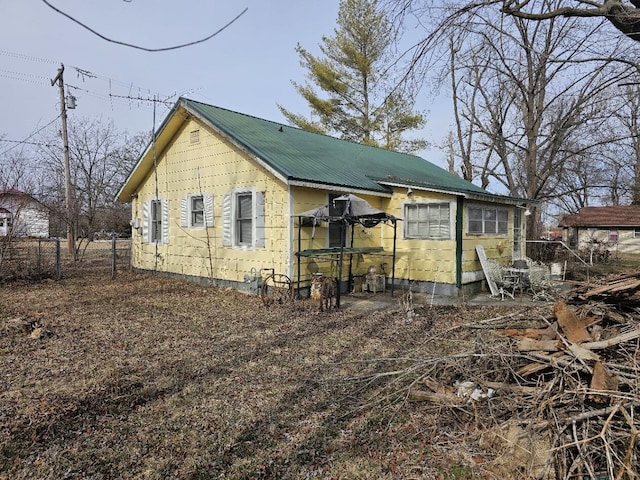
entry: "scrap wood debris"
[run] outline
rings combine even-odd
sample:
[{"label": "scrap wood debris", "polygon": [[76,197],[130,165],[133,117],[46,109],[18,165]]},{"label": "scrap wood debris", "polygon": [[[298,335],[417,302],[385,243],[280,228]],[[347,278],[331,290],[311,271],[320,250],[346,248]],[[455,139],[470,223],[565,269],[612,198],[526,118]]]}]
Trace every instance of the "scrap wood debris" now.
[{"label": "scrap wood debris", "polygon": [[606,278],[596,284],[587,283],[577,284],[573,291],[575,298],[584,301],[593,299],[600,300],[606,303],[612,303],[623,302],[629,305],[634,305],[640,303],[640,271]]},{"label": "scrap wood debris", "polygon": [[[640,298],[640,273],[610,280],[606,284],[585,286],[573,292],[573,300],[559,301],[544,315],[521,322],[513,318],[502,317],[502,323],[494,327],[492,340],[486,341],[463,361],[459,355],[441,359],[440,365],[411,385],[407,398],[414,402],[428,402],[437,408],[450,408],[455,412],[464,411],[473,416],[478,427],[477,446],[494,455],[487,468],[506,478],[567,479],[640,479],[640,364],[640,318],[635,304]],[[459,378],[450,383],[452,369]],[[446,371],[445,381],[439,376]],[[487,333],[487,328],[475,332]]]}]

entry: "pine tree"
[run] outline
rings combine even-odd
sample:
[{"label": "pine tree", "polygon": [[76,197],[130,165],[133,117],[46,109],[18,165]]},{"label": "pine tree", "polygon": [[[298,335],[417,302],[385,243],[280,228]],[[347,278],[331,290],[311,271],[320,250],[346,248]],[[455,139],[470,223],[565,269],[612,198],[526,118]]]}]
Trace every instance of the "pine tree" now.
[{"label": "pine tree", "polygon": [[[304,85],[292,82],[297,91],[307,102],[312,114],[311,119],[278,106],[288,122],[305,130],[337,136],[344,139],[394,150],[414,151],[427,147],[427,142],[421,139],[406,140],[402,137],[405,132],[421,128],[425,122],[423,115],[414,111],[415,93],[412,89],[397,83],[394,76],[392,49],[395,45],[395,38],[392,26],[383,11],[378,10],[378,0],[341,0],[338,13],[337,26],[332,37],[323,36],[320,48],[323,56],[317,57],[298,44],[296,50],[300,57],[301,66],[307,70],[308,82]],[[327,94],[325,99],[316,92],[316,88]]]}]

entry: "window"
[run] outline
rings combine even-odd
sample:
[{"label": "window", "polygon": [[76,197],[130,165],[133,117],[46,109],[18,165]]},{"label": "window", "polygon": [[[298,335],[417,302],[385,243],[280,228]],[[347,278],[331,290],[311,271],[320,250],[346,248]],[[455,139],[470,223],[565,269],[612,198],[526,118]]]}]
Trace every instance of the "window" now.
[{"label": "window", "polygon": [[235,230],[236,236],[236,245],[251,245],[253,240],[252,227],[253,223],[252,206],[252,193],[243,193],[236,196],[235,222],[236,226]]},{"label": "window", "polygon": [[450,212],[450,207],[449,203],[430,203],[428,204],[405,204],[405,219],[404,223],[405,233],[405,238],[422,239],[451,239]]},{"label": "window", "polygon": [[169,204],[168,200],[157,198],[153,198],[142,203],[142,238],[144,242],[164,244],[169,243]]},{"label": "window", "polygon": [[[265,192],[256,192],[252,190],[239,190],[223,195],[222,199],[223,225],[223,245],[227,247],[256,248],[265,248]],[[207,198],[205,194],[205,210],[207,203]]]},{"label": "window", "polygon": [[200,139],[200,131],[201,130],[197,129],[190,132],[190,144],[195,144],[199,143]]},{"label": "window", "polygon": [[191,201],[190,208],[191,215],[190,224],[191,227],[204,227],[204,197],[201,195],[189,197]]},{"label": "window", "polygon": [[159,200],[151,200],[151,235],[150,242],[161,243],[162,241],[162,202]]},{"label": "window", "polygon": [[198,192],[185,197],[180,200],[180,226],[184,228],[202,229],[214,226],[214,214],[213,205],[214,199],[212,194]]},{"label": "window", "polygon": [[618,234],[618,229],[610,229],[609,232],[609,242],[613,243],[617,243],[618,242],[618,238],[619,232]]},{"label": "window", "polygon": [[634,238],[640,238],[640,227],[636,227],[635,229],[634,227]]},{"label": "window", "polygon": [[508,231],[508,210],[504,208],[474,206],[470,206],[467,211],[468,217],[468,233],[479,235],[485,234],[492,235],[506,235]]}]

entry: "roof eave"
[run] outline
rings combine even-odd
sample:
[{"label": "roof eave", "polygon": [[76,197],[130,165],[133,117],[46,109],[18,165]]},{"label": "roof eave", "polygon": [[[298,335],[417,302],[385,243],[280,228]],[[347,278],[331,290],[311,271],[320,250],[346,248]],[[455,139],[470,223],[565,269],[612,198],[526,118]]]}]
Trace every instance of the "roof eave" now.
[{"label": "roof eave", "polygon": [[[177,113],[181,105],[181,98],[174,105],[163,121],[159,128],[155,130],[154,135],[130,171],[125,181],[116,195],[116,201],[125,202],[130,202],[138,188],[144,179],[154,160],[164,149],[169,142],[171,137],[167,140],[165,134],[171,126],[174,133],[184,120],[177,117]],[[176,123],[176,119],[181,121]]]},{"label": "roof eave", "polygon": [[389,198],[393,195],[391,191],[372,190],[346,185],[340,185],[325,183],[302,179],[288,179],[288,185],[293,186],[302,187],[339,192],[359,194]]},{"label": "roof eave", "polygon": [[506,203],[515,205],[536,204],[540,203],[536,200],[526,199],[514,197],[492,194],[488,192],[486,193],[471,191],[467,191],[460,189],[452,189],[435,186],[429,186],[413,183],[377,181],[382,185],[399,188],[410,188],[435,193],[463,196],[465,198],[498,203]]}]

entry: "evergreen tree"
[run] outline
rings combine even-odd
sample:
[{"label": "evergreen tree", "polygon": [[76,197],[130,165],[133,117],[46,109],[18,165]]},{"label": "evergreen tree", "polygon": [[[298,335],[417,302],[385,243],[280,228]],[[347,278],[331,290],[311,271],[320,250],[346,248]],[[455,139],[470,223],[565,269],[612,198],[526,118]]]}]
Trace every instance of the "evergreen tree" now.
[{"label": "evergreen tree", "polygon": [[[394,76],[394,60],[391,53],[396,41],[392,27],[385,14],[379,9],[377,0],[341,0],[338,13],[337,26],[332,37],[323,36],[320,48],[322,56],[318,58],[298,44],[296,50],[300,57],[301,66],[308,70],[307,76],[309,81],[304,85],[292,82],[298,92],[308,103],[312,115],[311,119],[278,106],[288,122],[305,130],[334,135],[349,140],[393,150],[414,151],[427,147],[427,141],[420,139],[408,140],[402,139],[405,132],[421,128],[425,122],[423,115],[413,111],[416,93],[412,88],[398,84]],[[315,90],[314,86],[326,94],[327,98],[322,98]]]}]

